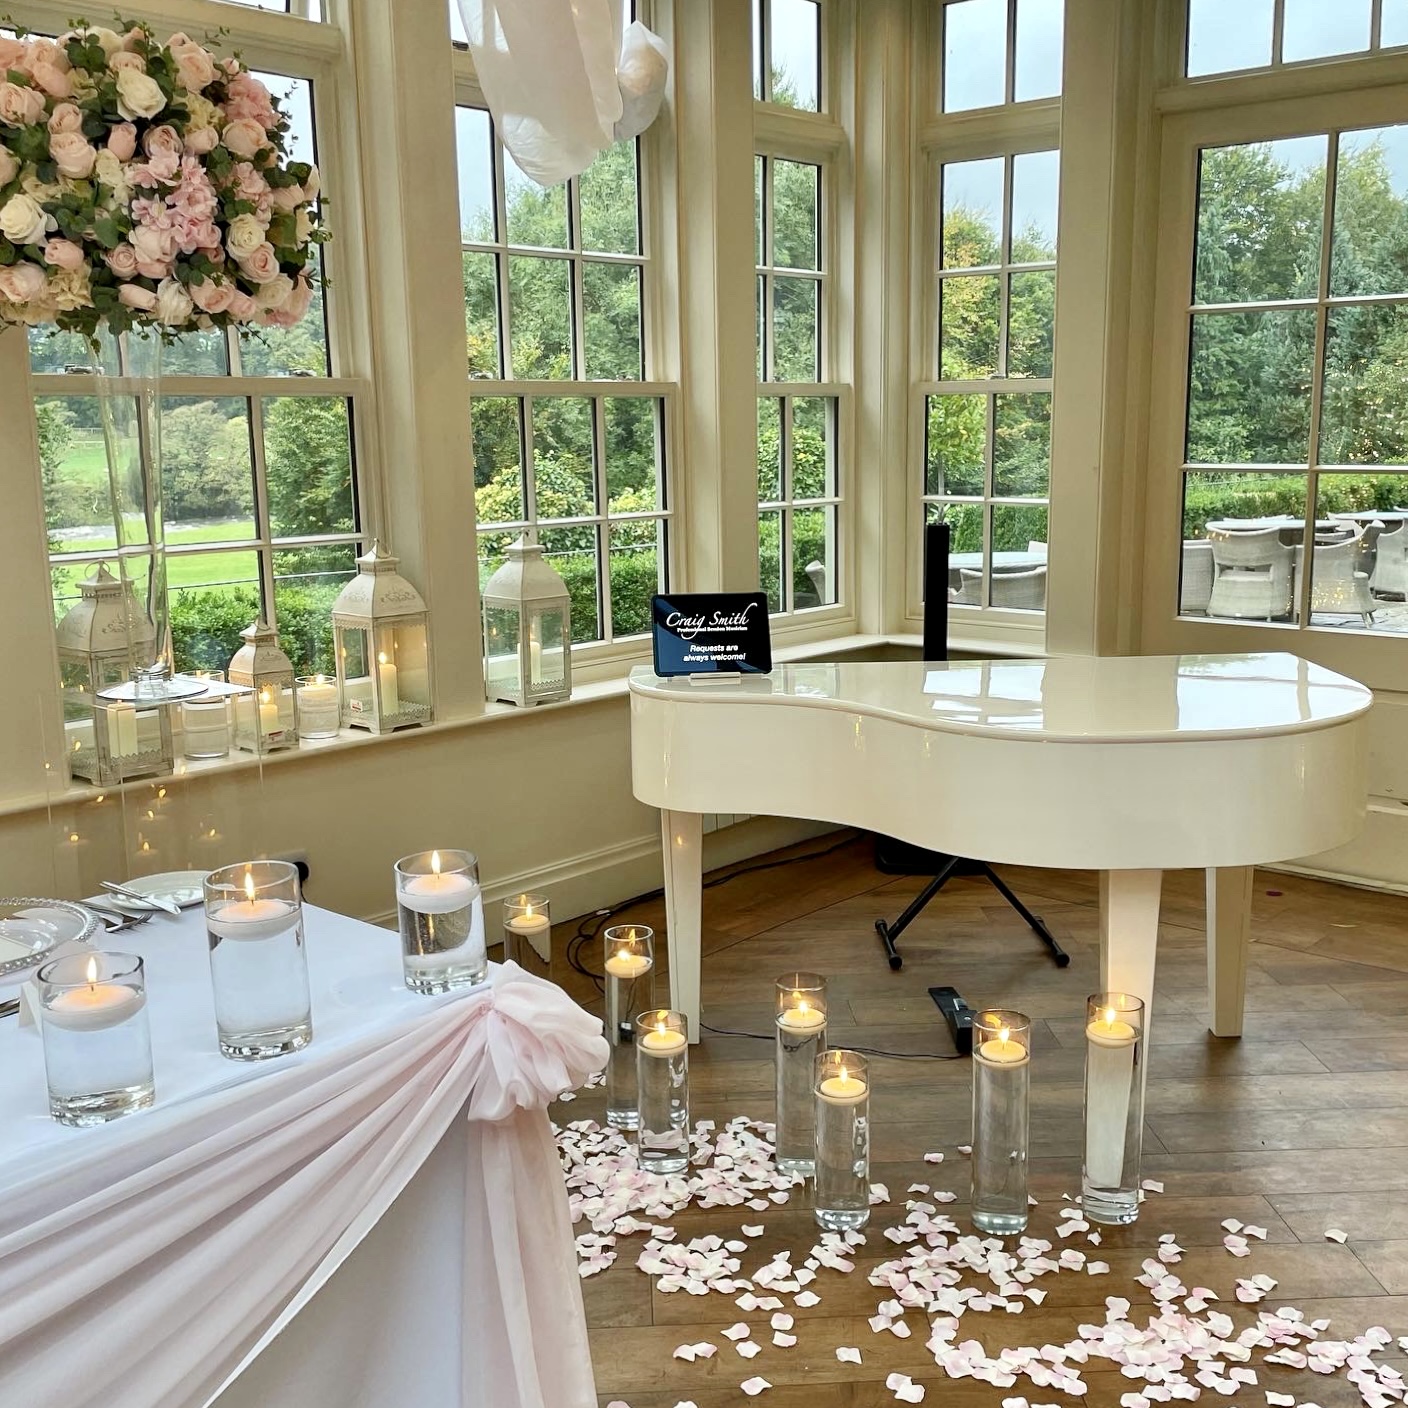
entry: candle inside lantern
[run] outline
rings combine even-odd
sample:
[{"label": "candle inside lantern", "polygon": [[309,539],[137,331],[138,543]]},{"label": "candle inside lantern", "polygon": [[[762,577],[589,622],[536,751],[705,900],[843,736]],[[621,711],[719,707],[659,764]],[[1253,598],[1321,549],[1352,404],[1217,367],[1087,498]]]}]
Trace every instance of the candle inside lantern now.
[{"label": "candle inside lantern", "polygon": [[123,704],[108,709],[110,747],[114,756],[129,756],[139,753],[138,726],[135,706]]},{"label": "candle inside lantern", "polygon": [[398,713],[400,709],[398,685],[398,673],[396,665],[389,660],[386,652],[379,652],[378,657],[378,675],[381,712],[388,715]]}]

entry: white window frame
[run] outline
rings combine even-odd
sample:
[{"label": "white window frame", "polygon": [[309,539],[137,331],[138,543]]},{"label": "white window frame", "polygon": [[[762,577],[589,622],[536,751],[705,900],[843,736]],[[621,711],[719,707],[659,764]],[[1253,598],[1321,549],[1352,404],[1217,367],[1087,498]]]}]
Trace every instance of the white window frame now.
[{"label": "white window frame", "polygon": [[834,0],[814,0],[818,11],[818,46],[817,107],[815,111],[773,103],[770,95],[772,68],[772,32],[771,17],[774,0],[750,0],[756,50],[752,82],[756,102],[769,107],[811,115],[826,115],[830,113],[834,88],[828,58],[833,46],[833,18],[829,12]]}]

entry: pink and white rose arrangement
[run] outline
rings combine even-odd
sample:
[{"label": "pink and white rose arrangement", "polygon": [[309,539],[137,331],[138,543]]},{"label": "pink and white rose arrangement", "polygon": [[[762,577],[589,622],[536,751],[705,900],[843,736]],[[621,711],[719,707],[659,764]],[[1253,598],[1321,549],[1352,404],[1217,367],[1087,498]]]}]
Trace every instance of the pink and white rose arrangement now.
[{"label": "pink and white rose arrangement", "polygon": [[146,24],[123,23],[123,32],[84,24],[56,38],[0,37],[0,323],[50,324],[94,338],[100,325],[115,333],[137,326],[177,331],[242,324],[290,327],[306,314],[319,274],[315,247],[328,237],[319,225],[317,169],[288,155],[290,120],[262,82],[236,58],[220,58],[183,33],[159,43]]}]

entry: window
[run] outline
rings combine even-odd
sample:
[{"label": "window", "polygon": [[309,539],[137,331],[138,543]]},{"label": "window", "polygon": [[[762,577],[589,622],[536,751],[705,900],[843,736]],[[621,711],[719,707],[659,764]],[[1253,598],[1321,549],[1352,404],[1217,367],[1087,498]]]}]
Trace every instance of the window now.
[{"label": "window", "polygon": [[1203,148],[1199,154],[1195,245],[1187,319],[1188,371],[1184,441],[1180,615],[1215,619],[1402,633],[1408,630],[1408,554],[1408,423],[1402,410],[1408,391],[1408,125],[1332,129],[1315,135]]},{"label": "window", "polygon": [[1055,97],[1060,94],[1063,36],[1064,0],[947,0],[942,9],[941,111],[949,113]]},{"label": "window", "polygon": [[819,0],[753,0],[754,95],[760,101],[813,112],[826,110],[822,76],[821,8]]},{"label": "window", "polygon": [[669,507],[665,496],[666,388],[645,381],[647,350],[643,311],[647,264],[641,230],[638,144],[627,142],[610,147],[578,178],[546,190],[526,178],[497,138],[489,114],[476,106],[457,107],[462,256],[481,583],[499,566],[505,545],[524,532],[535,537],[571,592],[573,643],[609,642],[649,630],[651,595],[667,586]]},{"label": "window", "polygon": [[[113,498],[121,500],[131,477],[119,470],[116,495],[109,493],[109,445],[120,466],[142,457],[161,466],[167,587],[176,669],[224,669],[240,644],[239,631],[261,616],[279,626],[282,645],[300,672],[332,672],[331,601],[351,574],[362,538],[356,463],[355,382],[334,374],[337,362],[320,289],[302,323],[290,329],[185,333],[156,360],[149,336],[130,334],[102,348],[103,372],[128,379],[129,397],[117,398],[105,433],[96,375],[79,337],[36,329],[29,336],[56,617],[76,602],[78,582],[119,551]],[[302,159],[314,160],[314,92],[311,80],[259,74],[293,120],[291,148]],[[132,579],[145,584],[153,567],[143,519],[132,504],[121,504],[123,552]],[[141,380],[161,371],[159,438],[141,411]]]},{"label": "window", "polygon": [[1223,0],[1189,0],[1185,68],[1188,78],[1273,67],[1408,45],[1408,5],[1402,0],[1290,0],[1239,0],[1235,5]]},{"label": "window", "polygon": [[822,235],[823,187],[827,172],[819,165],[761,155],[755,159],[757,253],[758,463],[760,582],[774,614],[832,605],[838,601],[837,522],[840,500],[837,460],[838,393],[823,381],[826,345],[823,326],[828,302]]}]

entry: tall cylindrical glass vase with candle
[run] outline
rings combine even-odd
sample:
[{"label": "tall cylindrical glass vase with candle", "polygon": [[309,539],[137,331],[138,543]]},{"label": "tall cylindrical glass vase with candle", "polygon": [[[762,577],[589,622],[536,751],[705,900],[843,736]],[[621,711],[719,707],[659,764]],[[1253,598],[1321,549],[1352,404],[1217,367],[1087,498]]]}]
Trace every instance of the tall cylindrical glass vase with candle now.
[{"label": "tall cylindrical glass vase with candle", "polygon": [[521,893],[504,899],[503,920],[504,962],[513,961],[527,971],[543,977],[548,977],[551,964],[551,920],[549,899],[543,894]]},{"label": "tall cylindrical glass vase with candle", "polygon": [[689,1136],[688,1045],[686,1017],[681,1013],[663,1008],[641,1013],[636,1020],[636,1045],[638,1109],[638,1158],[641,1167],[650,1172],[666,1174],[683,1172],[689,1164]]},{"label": "tall cylindrical glass vase with candle", "polygon": [[311,1005],[298,870],[292,863],[272,860],[247,862],[214,870],[204,880],[205,912],[220,1053],[234,1060],[261,1060],[287,1054],[305,1047],[312,1038]]},{"label": "tall cylindrical glass vase with candle", "polygon": [[865,1056],[853,1051],[835,1049],[819,1054],[815,1067],[815,1156],[814,1217],[818,1225],[829,1231],[857,1230],[869,1221],[869,1184],[870,1140],[868,1067]]},{"label": "tall cylindrical glass vase with candle", "polygon": [[827,998],[825,977],[812,973],[794,972],[781,975],[775,982],[776,1070],[776,1163],[781,1171],[809,1177],[815,1170],[816,1141],[816,1099],[814,1084],[817,1058],[827,1047]]},{"label": "tall cylindrical glass vase with candle", "polygon": [[972,1190],[971,1202],[973,1223],[983,1232],[1001,1236],[1023,1232],[1028,1222],[1027,1179],[1030,1051],[1030,1019],[1017,1011],[988,1010],[979,1013],[973,1023],[973,1073]]},{"label": "tall cylindrical glass vase with candle", "polygon": [[1090,996],[1087,1005],[1082,1206],[1090,1220],[1110,1224],[1133,1223],[1138,1216],[1143,1113],[1143,1058],[1144,1002],[1125,993],[1106,992]]},{"label": "tall cylindrical glass vase with candle", "polygon": [[604,955],[606,1034],[611,1049],[606,1074],[606,1122],[612,1128],[627,1130],[638,1128],[635,1043],[636,1021],[641,1012],[655,1006],[653,930],[645,925],[620,925],[607,928],[604,934]]},{"label": "tall cylindrical glass vase with candle", "polygon": [[395,881],[406,987],[421,994],[437,994],[484,982],[488,971],[487,943],[476,856],[461,850],[435,850],[407,856],[395,864]]},{"label": "tall cylindrical glass vase with candle", "polygon": [[131,954],[96,952],[71,954],[42,965],[36,974],[50,1112],[55,1121],[74,1127],[103,1123],[152,1105],[155,1096],[143,959]]}]

